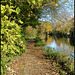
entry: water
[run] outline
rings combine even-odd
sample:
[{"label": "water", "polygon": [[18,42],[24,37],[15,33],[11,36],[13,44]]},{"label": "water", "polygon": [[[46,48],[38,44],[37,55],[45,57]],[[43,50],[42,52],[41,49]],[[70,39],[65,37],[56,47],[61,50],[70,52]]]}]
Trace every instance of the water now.
[{"label": "water", "polygon": [[47,37],[46,44],[45,48],[48,47],[54,48],[55,50],[63,53],[68,55],[68,57],[73,58],[74,56],[74,48],[70,43],[70,39],[68,38],[57,38],[51,37]]}]

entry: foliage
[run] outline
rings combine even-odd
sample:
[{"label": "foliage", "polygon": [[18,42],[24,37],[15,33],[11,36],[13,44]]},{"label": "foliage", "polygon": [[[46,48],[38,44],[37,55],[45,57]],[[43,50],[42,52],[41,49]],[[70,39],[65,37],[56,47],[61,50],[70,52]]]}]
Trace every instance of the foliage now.
[{"label": "foliage", "polygon": [[35,46],[44,46],[45,44],[45,42],[41,39],[39,39],[41,38],[37,36],[35,40]]},{"label": "foliage", "polygon": [[[2,75],[6,73],[5,70],[6,69],[5,66],[11,59],[8,58],[15,55],[19,55],[17,54],[21,55],[21,53],[25,52],[26,47],[24,43],[25,43],[25,36],[26,34],[24,28],[25,28],[30,25],[31,26],[35,28],[37,24],[38,25],[40,24],[38,20],[38,18],[40,18],[42,12],[42,8],[47,7],[50,5],[50,7],[51,11],[55,11],[55,10],[58,5],[57,2],[58,4],[58,0],[51,0],[53,1],[47,0],[25,0],[27,1],[23,0],[25,2],[23,2],[20,0],[9,0],[11,1],[7,0],[2,0],[1,3],[1,24],[2,22],[1,31],[1,55],[2,53],[1,60],[1,65]],[[43,43],[42,40],[40,45],[44,44]],[[38,41],[40,41],[39,39]],[[7,58],[4,58],[5,57]]]},{"label": "foliage", "polygon": [[71,59],[66,56],[68,55],[64,55],[64,54],[60,52],[56,52],[54,49],[47,47],[45,50],[45,54],[47,57],[48,58],[51,60],[53,60],[58,64],[56,65],[60,67],[59,68],[63,71],[67,72],[67,74],[73,74],[74,72],[74,61],[73,60],[69,60]]},{"label": "foliage", "polygon": [[66,23],[59,21],[56,22],[56,26],[55,24],[52,28],[53,33],[57,34],[55,35],[60,34],[62,36],[66,36],[70,34],[70,36],[73,31],[74,25],[74,18],[73,18],[69,20],[68,19]]},{"label": "foliage", "polygon": [[47,22],[45,22],[45,28],[47,32],[52,32],[52,30],[51,23]]},{"label": "foliage", "polygon": [[[1,55],[2,53],[1,58],[1,67],[2,75],[6,73],[5,69],[5,65],[9,62],[9,57],[11,57],[11,56],[19,54],[19,55],[23,52],[25,52],[26,46],[25,47],[24,43],[21,38],[22,38],[21,33],[21,27],[15,22],[16,18],[14,17],[13,16],[14,20],[11,20],[11,16],[12,18],[11,14],[14,13],[17,15],[18,13],[19,15],[20,10],[19,12],[19,8],[18,6],[15,10],[14,8],[16,7],[12,6],[7,5],[9,4],[5,5],[2,5],[1,3],[1,24],[2,22],[1,31]],[[22,23],[21,19],[20,21],[19,19],[20,23]]]},{"label": "foliage", "polygon": [[25,30],[26,34],[25,37],[36,37],[37,31],[37,29],[33,28],[31,27],[33,26],[27,26]]},{"label": "foliage", "polygon": [[[52,1],[48,0],[21,0],[23,1],[19,0],[9,0],[11,1],[7,0],[3,0],[2,3],[5,4],[11,5],[17,8],[18,9],[17,7],[21,8],[20,9],[20,14],[19,12],[18,16],[14,15],[18,18],[16,19],[20,19],[24,22],[23,23],[22,25],[21,23],[22,27],[27,27],[29,25],[33,27],[37,27],[35,26],[40,24],[39,23],[38,18],[42,17],[41,16],[41,12],[42,14],[45,8],[48,9],[49,8],[52,10],[48,12],[50,12],[55,14],[56,12],[56,7],[59,6],[58,1],[60,0],[50,0]],[[18,11],[18,10],[17,9],[17,11]]]}]

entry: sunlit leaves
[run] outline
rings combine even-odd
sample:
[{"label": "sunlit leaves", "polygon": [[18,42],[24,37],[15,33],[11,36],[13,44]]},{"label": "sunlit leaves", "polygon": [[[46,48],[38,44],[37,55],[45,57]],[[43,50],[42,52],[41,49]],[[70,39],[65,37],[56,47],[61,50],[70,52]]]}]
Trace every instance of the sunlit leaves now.
[{"label": "sunlit leaves", "polygon": [[35,4],[36,3],[35,0],[32,0],[32,3]]},{"label": "sunlit leaves", "polygon": [[57,6],[58,6],[58,4],[54,4]]},{"label": "sunlit leaves", "polygon": [[1,5],[1,13],[2,15],[5,11],[5,6]]},{"label": "sunlit leaves", "polygon": [[38,2],[43,0],[37,0]]},{"label": "sunlit leaves", "polygon": [[22,24],[24,23],[20,20],[18,21]]},{"label": "sunlit leaves", "polygon": [[66,3],[66,1],[61,2],[64,3]]},{"label": "sunlit leaves", "polygon": [[31,0],[27,0],[27,1],[29,4],[29,6],[31,2],[29,1]]},{"label": "sunlit leaves", "polygon": [[[24,44],[23,46],[24,43],[21,38],[21,27],[14,21],[17,20],[16,17],[13,17],[13,20],[11,20],[13,11],[16,15],[19,14],[20,10],[18,6],[16,9],[12,9],[16,7],[12,6],[10,6],[6,4],[5,6],[3,5],[1,5],[1,55],[2,53],[1,58],[1,67],[2,67],[1,71],[2,75],[6,74],[5,73],[5,69],[6,71],[5,65],[7,65],[7,63],[9,60],[10,59],[6,60],[7,59],[3,58],[7,56],[7,58],[10,58],[8,56],[10,56],[11,58],[11,55],[15,55],[20,54],[25,51],[26,48]],[[18,22],[20,22],[22,24],[23,23],[19,18]]]},{"label": "sunlit leaves", "polygon": [[45,28],[47,32],[52,32],[52,28],[50,23],[49,22],[45,22]]},{"label": "sunlit leaves", "polygon": [[[21,33],[21,27],[15,22],[15,20],[10,21],[10,19],[8,19],[8,16],[7,16],[9,13],[15,12],[16,13],[16,15],[19,14],[20,10],[19,7],[16,8],[16,10],[13,9],[15,7],[7,5],[5,7],[4,5],[1,5],[3,8],[1,8],[1,12],[2,12],[3,16],[1,17],[2,26],[1,26],[1,37],[2,39],[1,39],[1,51],[6,53],[6,54],[9,53],[10,56],[12,54],[16,55],[16,51],[17,53],[20,53],[21,50],[20,50],[20,46],[22,48],[25,49],[25,46],[23,46],[23,41],[21,40],[21,34],[20,33]],[[19,19],[19,21],[21,24],[24,23]],[[17,45],[19,48],[17,48]],[[15,19],[17,18],[14,17]],[[2,11],[4,11],[3,13]],[[6,12],[8,12],[6,13]],[[5,14],[7,14],[5,15]],[[6,10],[6,11],[5,11]],[[11,17],[11,16],[10,17]]]},{"label": "sunlit leaves", "polygon": [[19,14],[20,12],[20,10],[18,6],[16,9],[16,13]]}]

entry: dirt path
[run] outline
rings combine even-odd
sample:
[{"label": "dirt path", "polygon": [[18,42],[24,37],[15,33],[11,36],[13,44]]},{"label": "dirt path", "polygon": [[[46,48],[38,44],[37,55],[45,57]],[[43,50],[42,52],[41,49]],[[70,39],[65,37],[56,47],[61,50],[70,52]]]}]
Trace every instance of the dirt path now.
[{"label": "dirt path", "polygon": [[43,51],[39,49],[39,48],[34,46],[34,43],[27,42],[26,45],[27,43],[27,49],[26,53],[23,54],[23,56],[19,56],[18,58],[14,59],[14,61],[12,63],[12,69],[16,71],[17,72],[19,73],[16,74],[12,74],[15,75],[59,75],[59,74],[56,70],[52,65],[49,59],[45,59],[47,58],[45,57]]}]

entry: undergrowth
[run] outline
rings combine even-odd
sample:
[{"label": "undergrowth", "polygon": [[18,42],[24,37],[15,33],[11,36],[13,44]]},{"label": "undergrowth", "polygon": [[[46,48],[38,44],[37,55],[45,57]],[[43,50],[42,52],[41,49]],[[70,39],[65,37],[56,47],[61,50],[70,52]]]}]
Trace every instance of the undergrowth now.
[{"label": "undergrowth", "polygon": [[45,44],[45,42],[43,41],[44,40],[38,37],[36,37],[35,42],[35,46],[44,46]]},{"label": "undergrowth", "polygon": [[56,62],[55,63],[54,66],[59,68],[60,75],[74,75],[74,60],[72,59],[71,61],[69,57],[68,59],[68,56],[60,52],[56,51],[53,49],[49,47],[48,46],[45,50],[44,48],[45,54],[45,56],[52,61]]}]

